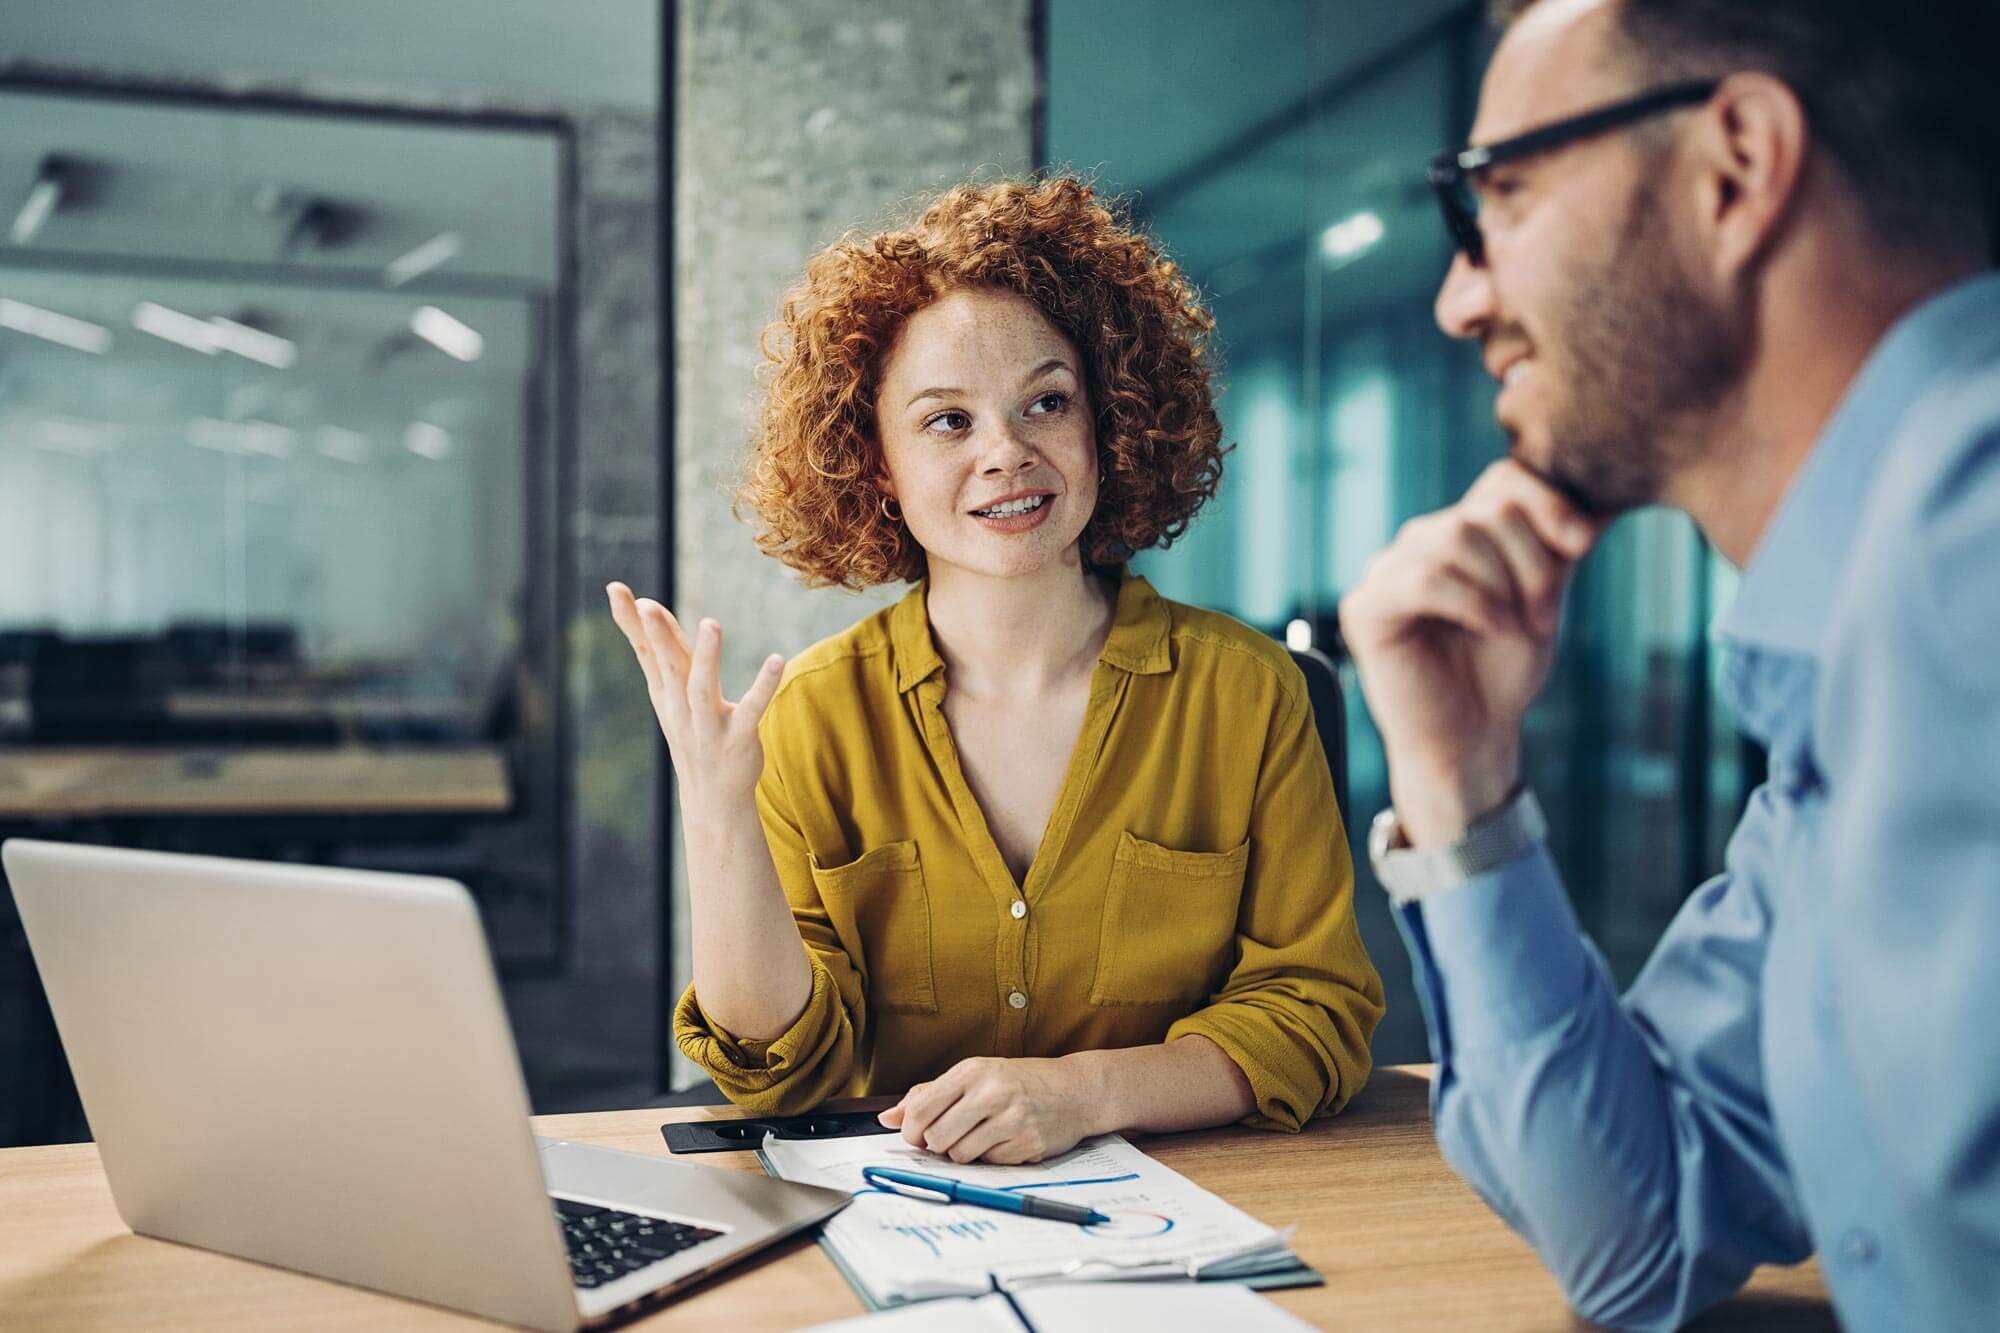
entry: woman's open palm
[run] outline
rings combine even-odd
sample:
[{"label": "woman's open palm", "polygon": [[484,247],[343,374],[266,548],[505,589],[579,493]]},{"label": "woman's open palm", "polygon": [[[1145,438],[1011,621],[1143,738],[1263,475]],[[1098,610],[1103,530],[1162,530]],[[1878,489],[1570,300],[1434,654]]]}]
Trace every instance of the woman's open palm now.
[{"label": "woman's open palm", "polygon": [[752,798],[764,759],[756,728],[780,681],[784,660],[775,654],[767,659],[747,691],[733,704],[722,696],[720,681],[721,627],[714,619],[701,620],[691,646],[674,616],[656,600],[635,598],[628,586],[614,581],[607,587],[613,618],[627,639],[645,675],[651,703],[669,748],[684,800],[735,802]]}]

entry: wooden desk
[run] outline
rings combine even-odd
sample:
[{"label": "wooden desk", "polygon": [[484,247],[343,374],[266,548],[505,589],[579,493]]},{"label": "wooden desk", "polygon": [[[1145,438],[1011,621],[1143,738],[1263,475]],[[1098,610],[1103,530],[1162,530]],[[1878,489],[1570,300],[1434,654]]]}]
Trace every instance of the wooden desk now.
[{"label": "wooden desk", "polygon": [[[1297,1251],[1328,1277],[1324,1287],[1270,1293],[1273,1300],[1322,1329],[1534,1330],[1578,1328],[1541,1264],[1446,1167],[1431,1141],[1425,1102],[1427,1070],[1407,1067],[1380,1071],[1347,1113],[1295,1137],[1233,1129],[1143,1140],[1147,1152],[1273,1225],[1295,1224]],[[94,1146],[74,1145],[0,1151],[0,1329],[265,1328],[348,1330],[493,1328],[479,1321],[214,1254],[131,1236],[114,1213]],[[780,1330],[859,1313],[859,1303],[814,1242],[801,1238],[738,1268],[632,1327],[693,1331]],[[1810,1263],[1788,1270],[1763,1269],[1745,1294],[1700,1322],[1698,1328],[1835,1329],[1817,1268]],[[539,1117],[535,1129],[543,1134],[651,1154],[665,1151],[657,1126],[664,1120],[727,1117],[730,1110],[683,1109]],[[696,1158],[714,1165],[758,1170],[750,1153]]]},{"label": "wooden desk", "polygon": [[25,819],[228,815],[503,814],[512,804],[505,756],[490,745],[388,750],[354,746],[333,748],[233,747],[200,748],[80,747],[22,748],[0,755],[0,818]]}]

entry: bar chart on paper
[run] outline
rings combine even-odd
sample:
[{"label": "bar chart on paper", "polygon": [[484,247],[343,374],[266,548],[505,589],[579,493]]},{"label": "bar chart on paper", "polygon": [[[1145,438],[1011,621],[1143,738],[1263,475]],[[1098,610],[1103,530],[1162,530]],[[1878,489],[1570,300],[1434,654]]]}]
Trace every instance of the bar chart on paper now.
[{"label": "bar chart on paper", "polygon": [[885,1225],[884,1231],[912,1239],[932,1255],[941,1257],[948,1246],[958,1248],[964,1245],[979,1245],[997,1237],[1000,1229],[990,1218],[942,1223],[906,1223]]},{"label": "bar chart on paper", "polygon": [[[1033,1166],[960,1165],[888,1137],[836,1140],[768,1140],[762,1152],[771,1170],[784,1178],[840,1189],[855,1196],[855,1204],[827,1223],[825,1241],[866,1298],[876,1306],[990,1290],[992,1283],[1184,1275],[1191,1265],[1219,1265],[1244,1274],[1298,1266],[1282,1235],[1137,1151],[1119,1135],[1090,1139],[1070,1152]],[[900,1168],[1087,1205],[1110,1218],[1104,1224],[1076,1225],[964,1205],[915,1199],[869,1183],[861,1173],[868,1167]]]}]

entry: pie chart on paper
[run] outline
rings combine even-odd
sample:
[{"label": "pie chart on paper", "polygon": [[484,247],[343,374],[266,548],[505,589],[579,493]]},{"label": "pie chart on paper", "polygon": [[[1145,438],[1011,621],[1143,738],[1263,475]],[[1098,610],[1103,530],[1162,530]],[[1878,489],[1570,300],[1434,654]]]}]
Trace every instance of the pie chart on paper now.
[{"label": "pie chart on paper", "polygon": [[1174,1221],[1163,1214],[1130,1210],[1108,1209],[1100,1207],[1099,1211],[1106,1213],[1111,1220],[1106,1223],[1086,1225],[1080,1228],[1085,1235],[1107,1240],[1137,1239],[1162,1235],[1174,1228]]}]

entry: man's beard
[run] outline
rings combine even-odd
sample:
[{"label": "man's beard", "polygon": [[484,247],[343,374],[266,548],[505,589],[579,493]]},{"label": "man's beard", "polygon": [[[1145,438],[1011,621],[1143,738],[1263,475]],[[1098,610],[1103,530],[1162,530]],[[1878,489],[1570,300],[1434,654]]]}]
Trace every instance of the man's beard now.
[{"label": "man's beard", "polygon": [[1645,189],[1635,193],[1610,253],[1573,279],[1552,308],[1550,325],[1565,395],[1550,416],[1547,479],[1587,512],[1606,517],[1660,501],[1673,474],[1706,451],[1720,410],[1740,382],[1747,355],[1747,334],[1726,315],[1706,304],[1693,283],[1684,278],[1656,196]]}]

